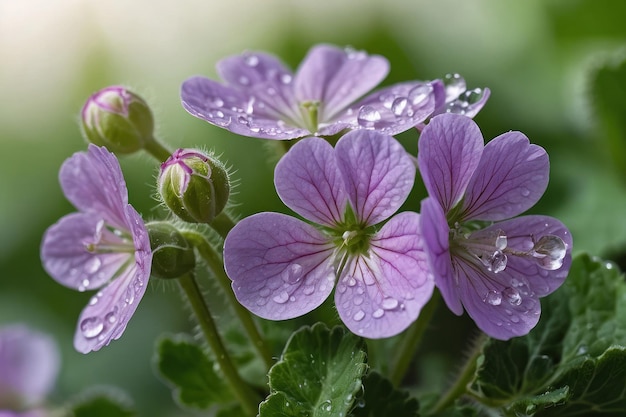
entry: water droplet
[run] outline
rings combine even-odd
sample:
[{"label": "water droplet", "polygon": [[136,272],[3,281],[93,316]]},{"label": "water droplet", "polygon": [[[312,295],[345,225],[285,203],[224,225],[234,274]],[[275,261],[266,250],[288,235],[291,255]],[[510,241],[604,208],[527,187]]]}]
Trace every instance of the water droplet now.
[{"label": "water droplet", "polygon": [[502,271],[506,268],[507,260],[507,256],[500,250],[496,250],[489,256],[485,255],[485,256],[478,257],[489,272],[497,273]]},{"label": "water droplet", "polygon": [[242,124],[246,126],[249,126],[251,121],[250,117],[245,115],[239,115],[237,119],[238,123]]},{"label": "water droplet", "polygon": [[296,298],[294,296],[290,296],[289,299],[289,301],[294,302],[296,301]]},{"label": "water droplet", "polygon": [[285,268],[281,274],[283,281],[289,284],[295,284],[300,281],[303,275],[303,268],[300,264],[294,263],[289,265]]},{"label": "water droplet", "polygon": [[117,320],[117,318],[114,312],[111,312],[105,315],[105,321],[111,324],[115,323]]},{"label": "water droplet", "polygon": [[212,108],[220,108],[224,106],[224,102],[221,98],[217,97],[210,97],[207,101],[206,103],[207,107]]},{"label": "water droplet", "polygon": [[433,87],[429,84],[424,84],[417,86],[410,90],[408,95],[408,99],[413,106],[416,106],[423,103],[430,95],[432,93]]},{"label": "water droplet", "polygon": [[371,106],[366,105],[361,107],[357,116],[357,123],[361,126],[367,128],[374,128],[377,122],[379,122],[382,118],[379,112],[375,108]]},{"label": "water droplet", "polygon": [[583,344],[581,345],[580,345],[577,351],[577,355],[582,355],[587,354],[588,350],[587,346]]},{"label": "water droplet", "polygon": [[360,295],[364,294],[364,288],[359,286],[358,288],[357,286],[356,293]]},{"label": "water droplet", "polygon": [[458,97],[462,93],[466,90],[466,83],[464,79],[460,74],[457,73],[445,74],[443,81],[445,86],[446,96],[446,102],[450,101]]},{"label": "water droplet", "polygon": [[385,310],[391,310],[397,308],[399,303],[397,299],[391,298],[385,298],[382,302],[381,307]]},{"label": "water droplet", "polygon": [[393,102],[391,106],[391,111],[397,116],[401,116],[407,111],[408,105],[408,99],[405,97],[397,97]]},{"label": "water droplet", "polygon": [[521,193],[523,197],[528,197],[530,194],[530,190],[524,187],[521,188]]},{"label": "water droplet", "polygon": [[517,289],[510,287],[506,287],[502,292],[502,294],[511,305],[518,306],[520,305],[522,301],[522,297]]},{"label": "water droplet", "polygon": [[100,299],[96,296],[93,296],[89,301],[89,305],[91,306],[96,304],[99,300]]},{"label": "water droplet", "polygon": [[262,297],[268,297],[270,295],[271,291],[269,288],[265,287],[264,288],[260,290],[259,295]]},{"label": "water droplet", "polygon": [[104,329],[104,325],[102,321],[99,317],[91,317],[83,320],[80,324],[80,328],[83,336],[89,339],[94,338],[101,334]]},{"label": "water droplet", "polygon": [[362,320],[365,316],[365,312],[361,310],[358,310],[353,316],[353,320],[357,321],[357,322]]},{"label": "water droplet", "polygon": [[363,297],[359,296],[357,296],[353,298],[353,303],[358,306],[362,304],[364,300]]},{"label": "water droplet", "polygon": [[354,287],[356,284],[356,279],[354,277],[350,277],[348,280],[347,285],[350,287]]},{"label": "water droplet", "polygon": [[315,291],[315,287],[311,285],[308,286],[307,286],[303,289],[303,293],[306,295],[310,295],[314,293]]},{"label": "water droplet", "polygon": [[283,291],[280,293],[274,297],[273,296],[273,301],[277,303],[282,304],[286,303],[289,299],[289,294],[285,291]]},{"label": "water droplet", "polygon": [[280,77],[280,81],[284,84],[290,84],[292,81],[292,76],[289,74],[282,74]]},{"label": "water droplet", "polygon": [[257,66],[259,62],[259,58],[255,55],[249,55],[244,58],[245,64],[251,67],[253,67]]},{"label": "water droplet", "polygon": [[332,409],[332,404],[330,400],[325,400],[325,401],[321,403],[320,407],[323,411],[328,412],[330,412]]},{"label": "water droplet", "polygon": [[[95,256],[89,259],[84,265],[84,272],[88,274],[92,274],[96,273],[99,269],[101,267],[102,263],[101,259]],[[89,286],[88,282],[85,286]]]},{"label": "water droplet", "polygon": [[532,252],[537,264],[542,268],[548,270],[554,270],[559,269],[562,265],[567,252],[567,248],[565,242],[560,237],[553,235],[544,235],[534,245]]},{"label": "water droplet", "polygon": [[483,300],[485,302],[491,305],[496,306],[500,305],[502,300],[502,296],[501,293],[495,290],[490,290],[485,296]]},{"label": "water droplet", "polygon": [[375,310],[372,315],[375,318],[381,318],[384,314],[384,310],[379,308],[380,309]]}]

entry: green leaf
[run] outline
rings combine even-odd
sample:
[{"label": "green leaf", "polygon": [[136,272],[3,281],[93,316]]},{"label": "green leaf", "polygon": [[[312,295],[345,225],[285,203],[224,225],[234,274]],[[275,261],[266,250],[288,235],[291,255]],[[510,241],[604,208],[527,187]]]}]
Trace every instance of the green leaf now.
[{"label": "green leaf", "polygon": [[608,158],[613,159],[614,165],[621,174],[626,173],[626,120],[624,116],[626,109],[626,58],[623,52],[613,62],[609,62],[598,68],[591,76],[593,109],[597,120],[600,133],[600,139],[603,140],[608,150]]},{"label": "green leaf", "polygon": [[364,340],[338,326],[330,330],[324,324],[318,323],[311,327],[305,327],[297,331],[290,337],[278,363],[273,366],[269,373],[270,395],[260,406],[260,417],[304,416],[317,417],[346,416],[352,407],[355,397],[362,387],[362,378],[367,369],[366,360],[366,346]]},{"label": "green leaf", "polygon": [[215,403],[225,403],[232,400],[230,392],[223,382],[221,377],[215,372],[213,363],[198,345],[184,337],[173,339],[167,337],[160,340],[157,345],[156,365],[161,376],[172,386],[176,400],[182,405],[195,408],[204,409]]},{"label": "green leaf", "polygon": [[129,405],[129,401],[118,393],[113,391],[107,392],[100,390],[90,393],[76,403],[71,406],[73,417],[133,417],[137,415],[136,411]]},{"label": "green leaf", "polygon": [[407,392],[396,390],[389,380],[374,372],[370,372],[363,380],[364,391],[362,396],[357,401],[356,407],[352,412],[352,417],[375,417],[382,416],[405,417],[417,417],[419,406],[417,399],[409,397]]},{"label": "green leaf", "polygon": [[483,403],[500,408],[507,415],[569,416],[574,415],[622,415],[626,407],[626,284],[622,275],[614,265],[583,254],[574,259],[569,276],[563,287],[542,301],[542,320],[527,336],[506,341],[488,340],[483,347],[483,352],[477,363],[478,369],[470,387],[470,392]]}]

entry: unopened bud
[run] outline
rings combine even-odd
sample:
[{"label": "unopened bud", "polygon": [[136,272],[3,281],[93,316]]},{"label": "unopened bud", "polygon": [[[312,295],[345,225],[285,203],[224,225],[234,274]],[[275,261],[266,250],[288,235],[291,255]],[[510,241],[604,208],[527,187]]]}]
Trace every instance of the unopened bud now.
[{"label": "unopened bud", "polygon": [[178,229],[168,222],[161,221],[146,223],[153,254],[152,261],[151,275],[158,278],[165,279],[177,278],[192,271],[195,267],[195,256],[194,249],[182,235]]},{"label": "unopened bud", "polygon": [[221,213],[228,202],[230,187],[227,170],[221,162],[214,157],[192,149],[179,149],[162,164],[158,180],[158,190],[164,202],[172,212],[184,221],[195,223],[211,223],[217,215]]},{"label": "unopened bud", "polygon": [[143,148],[146,143],[153,140],[154,122],[152,113],[146,102],[139,96],[120,86],[110,86],[98,91],[89,97],[81,112],[81,122],[84,135],[88,141],[97,145],[106,147],[114,153],[123,154],[133,153]]}]

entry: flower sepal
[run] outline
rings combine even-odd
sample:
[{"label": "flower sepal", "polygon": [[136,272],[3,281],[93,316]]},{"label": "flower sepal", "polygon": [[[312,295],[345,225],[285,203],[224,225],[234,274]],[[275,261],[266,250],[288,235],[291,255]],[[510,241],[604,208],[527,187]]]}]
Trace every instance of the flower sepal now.
[{"label": "flower sepal", "polygon": [[81,114],[81,126],[86,140],[99,146],[104,146],[116,154],[127,154],[135,152],[144,148],[146,143],[153,141],[154,121],[152,113],[146,102],[139,96],[121,86],[111,86],[100,90],[91,95],[83,107]]},{"label": "flower sepal", "polygon": [[177,228],[170,223],[162,221],[151,222],[146,224],[153,253],[151,275],[157,278],[166,279],[178,278],[192,271],[195,267],[195,256],[193,247],[184,237]]},{"label": "flower sepal", "polygon": [[182,220],[192,223],[211,223],[216,216],[220,214],[227,204],[230,192],[230,184],[227,171],[221,161],[214,157],[193,149],[179,149],[162,164],[158,181],[158,189],[162,199],[169,209]]}]

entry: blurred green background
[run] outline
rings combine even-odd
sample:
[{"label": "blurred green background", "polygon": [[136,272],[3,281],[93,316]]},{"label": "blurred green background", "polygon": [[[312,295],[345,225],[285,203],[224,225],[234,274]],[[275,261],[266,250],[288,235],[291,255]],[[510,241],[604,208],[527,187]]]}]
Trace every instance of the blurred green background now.
[{"label": "blurred green background", "polygon": [[[223,155],[240,182],[235,197],[240,215],[269,210],[284,210],[272,186],[272,168],[263,158],[268,154],[262,140],[238,137],[187,115],[179,103],[180,82],[194,74],[216,77],[214,65],[220,58],[247,50],[264,50],[278,55],[294,68],[313,44],[323,42],[349,46],[386,56],[392,64],[386,84],[412,79],[434,79],[450,72],[462,73],[471,87],[489,87],[493,95],[476,119],[487,140],[509,130],[519,130],[548,150],[551,160],[551,184],[535,211],[561,218],[572,230],[576,252],[586,251],[622,262],[626,240],[626,178],[621,145],[599,123],[591,86],[599,68],[618,62],[626,55],[626,2],[619,0],[385,0],[280,0],[180,1],[0,0],[0,171],[0,323],[23,322],[55,335],[62,352],[63,366],[52,401],[61,404],[91,386],[117,386],[129,393],[142,416],[186,415],[176,411],[169,390],[152,375],[153,343],[160,333],[192,331],[172,284],[152,283],[122,338],[100,351],[84,356],[73,351],[72,338],[78,315],[90,296],[66,289],[49,278],[39,264],[39,245],[44,229],[73,209],[64,199],[57,181],[57,171],[64,159],[76,151],[86,149],[78,128],[77,115],[85,99],[94,91],[111,84],[124,84],[145,98],[153,108],[158,125],[158,136],[172,147],[201,145]],[[159,217],[154,196],[157,164],[145,154],[121,158],[132,203],[148,219]],[[423,353],[446,369],[455,369],[454,351],[460,341],[450,336],[459,328],[472,327],[472,323],[443,312],[432,328],[442,344],[453,344],[450,356]],[[400,135],[407,148],[415,152],[417,134],[414,130]],[[418,210],[423,191],[417,188],[405,208]],[[614,96],[625,99],[626,91],[620,89]]]}]

